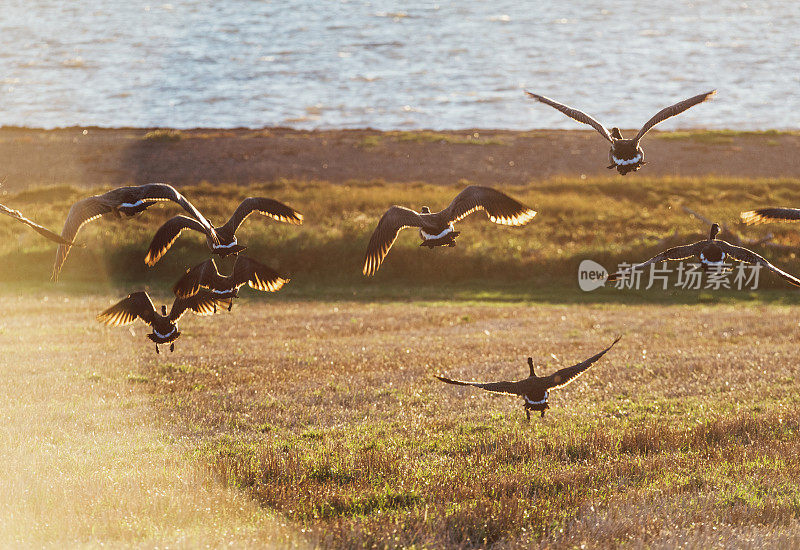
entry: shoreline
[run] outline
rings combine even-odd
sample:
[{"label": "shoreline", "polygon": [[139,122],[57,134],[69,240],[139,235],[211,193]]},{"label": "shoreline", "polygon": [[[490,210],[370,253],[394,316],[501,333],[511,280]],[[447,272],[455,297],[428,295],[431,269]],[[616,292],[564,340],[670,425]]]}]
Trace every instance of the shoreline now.
[{"label": "shoreline", "polygon": [[[5,192],[18,192],[32,187],[67,185],[91,188],[162,181],[178,185],[231,183],[246,184],[269,182],[282,179],[344,183],[354,180],[391,183],[421,182],[450,185],[467,182],[486,185],[524,185],[534,181],[562,177],[620,178],[607,168],[607,144],[592,130],[540,130],[520,131],[495,129],[384,131],[370,129],[302,130],[280,127],[257,129],[194,129],[73,127],[47,130],[8,126],[0,128],[0,176]],[[683,130],[671,132],[653,131],[642,141],[648,163],[640,173],[627,176],[678,177],[717,176],[747,178],[800,178],[800,163],[795,159],[800,148],[800,131]]]}]

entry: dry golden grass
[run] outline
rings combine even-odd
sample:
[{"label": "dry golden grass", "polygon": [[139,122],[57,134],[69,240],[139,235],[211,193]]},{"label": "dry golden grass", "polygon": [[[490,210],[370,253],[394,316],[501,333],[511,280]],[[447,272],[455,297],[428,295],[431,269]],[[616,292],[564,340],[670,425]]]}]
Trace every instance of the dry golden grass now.
[{"label": "dry golden grass", "polygon": [[235,490],[223,489],[204,463],[191,459],[188,446],[153,422],[152,401],[135,382],[139,379],[142,350],[124,343],[131,334],[107,331],[94,324],[93,316],[108,300],[52,294],[17,295],[16,289],[4,286],[0,306],[4,313],[0,325],[0,458],[0,547],[53,547],[98,546],[193,547],[233,545],[237,547],[294,546],[297,540],[293,530]]},{"label": "dry golden grass", "polygon": [[[615,546],[623,542],[646,546],[759,546],[765,543],[789,548],[800,542],[800,488],[795,481],[800,462],[800,417],[794,310],[783,306],[560,306],[457,303],[368,304],[364,303],[239,303],[231,313],[186,329],[173,356],[142,355],[145,382],[178,437],[189,439],[229,485],[247,490],[256,500],[311,533],[311,540],[324,547],[530,547]],[[525,422],[520,399],[445,385],[432,378],[434,372],[474,380],[515,379],[527,374],[526,357],[532,355],[541,374],[585,358],[608,344],[617,333],[626,333],[621,343],[576,383],[552,393],[548,417]],[[134,347],[142,340],[123,336]]]}]

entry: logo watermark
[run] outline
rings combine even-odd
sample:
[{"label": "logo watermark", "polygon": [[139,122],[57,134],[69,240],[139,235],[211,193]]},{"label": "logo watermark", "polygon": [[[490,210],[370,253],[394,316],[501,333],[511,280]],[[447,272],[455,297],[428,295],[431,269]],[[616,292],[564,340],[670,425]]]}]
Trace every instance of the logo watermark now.
[{"label": "logo watermark", "polygon": [[592,291],[605,285],[606,280],[608,277],[608,271],[600,264],[591,260],[586,259],[580,263],[578,271],[578,283],[581,289],[587,292]]},{"label": "logo watermark", "polygon": [[[650,265],[645,269],[634,268],[632,264],[623,262],[618,265],[616,271],[618,277],[613,283],[613,288],[621,290],[648,290],[654,287],[663,290],[674,288],[689,290],[758,290],[761,265],[739,263],[733,264],[723,263],[705,266],[699,263],[689,263],[679,262],[671,264],[664,262]],[[605,285],[609,274],[603,266],[591,260],[582,260],[578,270],[578,285],[584,291],[592,291]]]}]

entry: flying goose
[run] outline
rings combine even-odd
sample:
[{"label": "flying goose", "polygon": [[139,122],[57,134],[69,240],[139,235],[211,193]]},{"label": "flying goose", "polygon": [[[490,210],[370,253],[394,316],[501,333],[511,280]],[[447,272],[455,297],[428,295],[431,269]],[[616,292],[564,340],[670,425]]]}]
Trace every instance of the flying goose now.
[{"label": "flying goose", "polygon": [[624,176],[629,172],[638,170],[645,164],[643,151],[639,145],[639,142],[649,130],[662,121],[677,115],[693,106],[703,102],[715,94],[716,90],[695,96],[663,109],[656,114],[644,125],[633,139],[623,139],[620,128],[614,127],[610,131],[595,119],[587,114],[543,96],[525,91],[528,96],[552,107],[579,122],[592,126],[606,139],[611,143],[608,169],[616,168],[620,174]]},{"label": "flying goose", "polygon": [[420,245],[432,249],[437,246],[455,246],[455,238],[461,234],[454,230],[454,224],[477,210],[485,210],[491,222],[503,225],[518,226],[527,224],[537,213],[509,196],[492,188],[473,185],[466,188],[455,197],[448,207],[433,214],[427,206],[423,206],[420,212],[396,205],[389,208],[380,220],[370,239],[367,249],[363,271],[363,275],[370,276],[375,274],[402,228],[417,227],[423,240]]},{"label": "flying goose", "polygon": [[768,223],[774,221],[800,221],[800,209],[780,207],[770,207],[740,213],[740,217],[743,223],[747,225],[753,225],[763,223]]},{"label": "flying goose", "polygon": [[66,239],[25,217],[17,210],[13,210],[0,203],[0,212],[9,216],[29,226],[37,232],[47,238],[58,243],[66,245],[75,245],[72,241]]},{"label": "flying goose", "polygon": [[170,352],[174,351],[174,342],[181,334],[177,328],[177,322],[188,309],[199,315],[211,315],[217,312],[217,305],[228,305],[226,301],[220,299],[205,291],[200,292],[189,298],[176,298],[168,314],[166,305],[162,305],[161,314],[158,314],[147,292],[141,291],[130,294],[125,298],[96,316],[98,321],[110,326],[118,326],[130,324],[138,318],[152,327],[152,333],[148,334],[148,338],[156,344],[156,352],[160,353],[158,345],[170,343]]},{"label": "flying goose", "polygon": [[663,261],[687,259],[694,256],[699,259],[703,269],[720,266],[724,263],[727,257],[744,263],[761,265],[783,278],[793,285],[800,286],[800,280],[792,275],[781,270],[773,265],[764,258],[746,248],[733,245],[725,241],[716,238],[720,230],[720,224],[714,223],[711,227],[708,239],[685,245],[671,248],[642,263],[634,265],[625,270],[608,275],[607,281],[611,282],[621,279],[624,274],[637,269],[641,269],[651,264]]},{"label": "flying goose", "polygon": [[[237,254],[247,248],[239,245],[235,235],[236,231],[249,215],[254,212],[270,217],[278,221],[299,225],[303,223],[303,216],[292,208],[276,200],[259,197],[250,197],[242,201],[227,222],[223,225],[215,228],[219,240],[217,244],[207,237],[208,245],[212,252],[223,257]],[[192,229],[201,232],[205,232],[202,226],[194,219],[181,215],[172,218],[163,224],[157,231],[151,243],[144,261],[149,266],[153,266],[168,250],[184,229]]]},{"label": "flying goose", "polygon": [[440,376],[434,377],[446,383],[465,386],[472,386],[494,392],[518,395],[523,398],[527,420],[530,420],[530,411],[541,411],[541,417],[545,417],[545,412],[548,408],[549,389],[565,386],[584,372],[614,346],[621,339],[621,335],[606,349],[578,364],[561,369],[551,375],[540,377],[536,375],[532,357],[527,358],[530,371],[530,377],[514,382],[505,381],[486,383],[477,383],[454,380]]},{"label": "flying goose", "polygon": [[[180,205],[196,219],[199,227],[212,240],[218,240],[214,228],[193,205],[174,188],[168,184],[160,183],[153,183],[137,186],[130,186],[117,188],[100,195],[94,195],[76,202],[69,211],[61,236],[73,242],[81,226],[104,215],[111,215],[120,219],[123,215],[128,217],[138,214],[157,202],[164,201],[173,201]],[[54,282],[57,278],[70,250],[70,244],[65,244],[58,247],[52,277]]]},{"label": "flying goose", "polygon": [[[278,291],[289,279],[283,277],[268,266],[260,263],[246,256],[237,256],[232,275],[224,276],[218,272],[214,259],[209,259],[189,269],[181,279],[173,287],[174,294],[181,298],[187,298],[195,295],[203,288],[207,289],[211,295],[221,299],[230,299],[238,297],[238,289],[245,284],[257,290],[273,292]],[[232,299],[228,305],[228,309],[232,309]]]}]

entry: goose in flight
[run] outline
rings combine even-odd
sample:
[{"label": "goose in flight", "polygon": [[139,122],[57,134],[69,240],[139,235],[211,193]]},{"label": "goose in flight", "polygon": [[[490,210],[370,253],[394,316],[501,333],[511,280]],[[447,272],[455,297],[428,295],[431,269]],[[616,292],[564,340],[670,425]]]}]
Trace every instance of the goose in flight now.
[{"label": "goose in flight", "polygon": [[607,140],[611,143],[608,169],[616,168],[620,174],[624,176],[629,172],[638,170],[645,164],[643,151],[639,145],[640,141],[649,130],[659,123],[705,101],[715,94],[716,90],[711,91],[689,98],[661,110],[648,121],[644,125],[633,139],[624,139],[619,128],[613,127],[610,131],[594,118],[583,112],[543,96],[525,91],[528,96],[552,107],[579,122],[592,126]]},{"label": "goose in flight", "polygon": [[145,263],[149,266],[153,266],[169,249],[184,229],[190,229],[206,233],[208,245],[212,252],[223,257],[237,254],[247,248],[238,244],[235,233],[240,226],[251,213],[255,212],[282,222],[298,225],[303,223],[303,215],[290,207],[276,200],[259,197],[250,197],[242,201],[227,222],[223,225],[215,228],[219,242],[214,242],[196,219],[180,215],[172,218],[163,224],[157,231],[151,243],[145,258]]},{"label": "goose in flight", "polygon": [[0,212],[13,218],[27,225],[40,234],[52,241],[65,245],[74,245],[73,242],[64,238],[44,227],[23,216],[20,211],[9,208],[4,205],[0,204]]},{"label": "goose in flight", "polygon": [[219,273],[214,259],[209,259],[188,270],[185,274],[173,287],[174,294],[181,298],[187,298],[195,295],[203,289],[207,289],[210,294],[220,299],[229,299],[228,309],[232,309],[232,298],[238,297],[238,289],[245,284],[257,290],[275,292],[281,289],[290,279],[283,277],[268,266],[246,256],[237,256],[232,274],[225,276]]},{"label": "goose in flight", "polygon": [[96,316],[98,321],[110,326],[120,326],[132,323],[137,319],[141,320],[152,328],[152,332],[146,336],[156,344],[156,352],[160,353],[158,345],[170,343],[170,352],[174,351],[174,342],[181,334],[177,328],[177,323],[184,313],[189,310],[199,315],[211,315],[217,312],[217,305],[228,305],[226,301],[220,299],[205,291],[200,292],[189,298],[176,298],[173,303],[171,309],[168,314],[166,305],[162,305],[161,314],[158,314],[147,292],[142,291],[133,293]]},{"label": "goose in flight", "polygon": [[[100,195],[94,195],[76,202],[69,211],[61,236],[68,241],[73,241],[83,225],[102,216],[127,217],[133,216],[145,210],[157,202],[172,201],[178,204],[191,214],[208,238],[214,241],[218,240],[214,228],[193,205],[172,186],[162,183],[153,183],[137,186],[129,186],[117,188]],[[52,277],[52,281],[57,281],[61,269],[70,251],[70,244],[63,244],[58,247]]]},{"label": "goose in flight", "polygon": [[606,349],[578,364],[561,369],[547,376],[536,376],[532,357],[527,358],[530,371],[530,377],[513,382],[505,381],[485,383],[468,382],[455,380],[440,376],[434,376],[445,383],[464,386],[472,386],[493,392],[517,395],[522,397],[527,419],[530,420],[530,411],[541,411],[541,417],[545,417],[545,412],[548,408],[549,390],[567,385],[584,372],[614,346],[621,339],[621,335]]},{"label": "goose in flight", "polygon": [[696,256],[704,269],[722,266],[727,258],[746,263],[759,265],[773,272],[795,286],[800,286],[800,280],[792,275],[778,268],[756,253],[746,248],[733,245],[725,241],[716,238],[720,230],[719,224],[714,223],[711,227],[708,239],[686,245],[674,247],[664,251],[642,263],[634,265],[625,270],[611,274],[607,279],[608,283],[621,279],[625,273],[640,269],[654,263],[671,260],[681,260]]},{"label": "goose in flight", "polygon": [[417,227],[423,242],[419,245],[431,248],[439,246],[455,246],[455,238],[461,234],[452,225],[478,210],[484,210],[492,222],[503,225],[521,226],[526,224],[538,213],[505,194],[492,188],[474,185],[466,188],[455,197],[448,207],[438,212],[431,212],[427,206],[423,206],[420,212],[396,205],[388,209],[381,218],[369,241],[363,268],[363,275],[370,276],[375,274],[403,228]]}]

